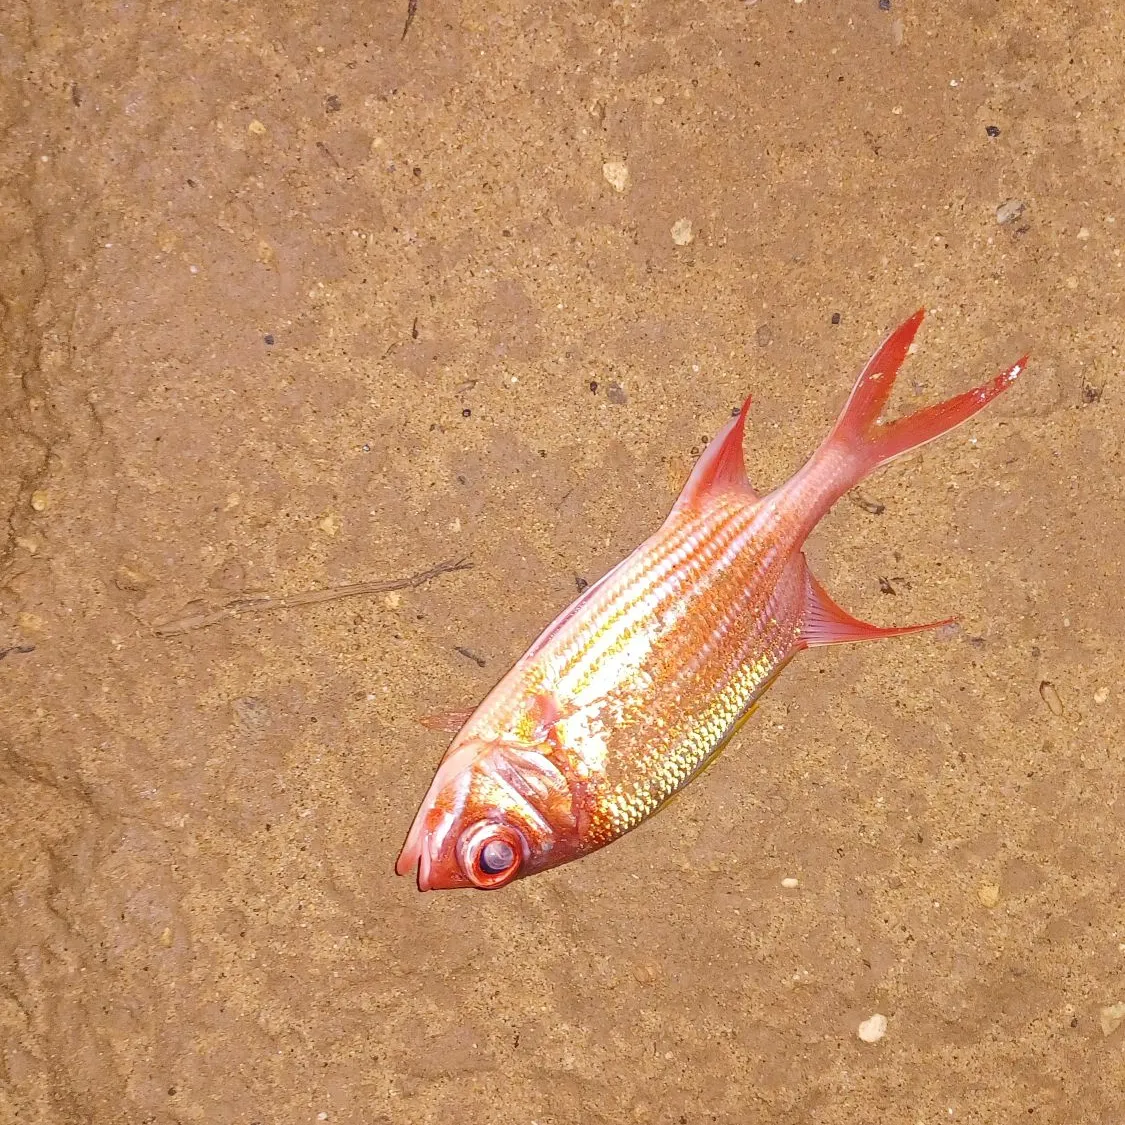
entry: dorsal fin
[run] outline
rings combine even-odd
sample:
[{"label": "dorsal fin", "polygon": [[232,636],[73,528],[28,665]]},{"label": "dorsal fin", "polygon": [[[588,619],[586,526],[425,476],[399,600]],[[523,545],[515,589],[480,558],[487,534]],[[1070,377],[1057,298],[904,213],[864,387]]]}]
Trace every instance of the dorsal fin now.
[{"label": "dorsal fin", "polygon": [[759,494],[751,487],[746,474],[743,452],[744,421],[752,399],[748,396],[738,414],[730,419],[707,446],[697,462],[673,508],[673,512],[704,508],[714,496],[736,494],[749,501],[757,499]]}]

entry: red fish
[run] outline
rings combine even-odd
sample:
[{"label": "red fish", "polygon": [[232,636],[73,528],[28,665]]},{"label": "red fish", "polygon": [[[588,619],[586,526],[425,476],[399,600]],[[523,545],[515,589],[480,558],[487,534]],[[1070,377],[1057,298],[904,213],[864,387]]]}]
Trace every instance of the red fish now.
[{"label": "red fish", "polygon": [[646,820],[713,760],[752,712],[755,704],[792,657],[809,647],[897,636],[948,622],[886,628],[859,621],[834,603],[810,571],[801,548],[812,529],[838,499],[877,467],[930,441],[973,416],[1017,379],[1026,357],[990,382],[895,422],[881,423],[878,418],[924,314],[921,310],[890,334],[864,369],[832,431],[804,466],[783,486],[761,498],[748,483],[741,452],[748,401],[709,444],[663,525],[557,617],[476,709],[431,719],[429,725],[456,732],[413,823],[395,868],[401,876],[417,867],[419,889],[494,888],[598,850]]}]

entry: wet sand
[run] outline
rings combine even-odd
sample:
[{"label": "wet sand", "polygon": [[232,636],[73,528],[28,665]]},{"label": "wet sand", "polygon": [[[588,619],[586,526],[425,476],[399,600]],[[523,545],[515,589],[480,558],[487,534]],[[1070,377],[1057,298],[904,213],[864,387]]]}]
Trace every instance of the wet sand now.
[{"label": "wet sand", "polygon": [[[1125,248],[1122,93],[1125,16],[1113,6],[990,1],[478,4],[423,0],[404,39],[405,5],[13,3],[0,16],[0,692],[0,1121],[55,1123],[523,1123],[1121,1123],[1125,1106],[1125,772],[1122,475]],[[963,429],[874,477],[827,518],[808,549],[815,570],[844,606],[882,624],[961,615],[957,630],[807,654],[794,662],[720,762],[657,818],[601,854],[495,893],[421,894],[391,866],[445,743],[418,716],[476,702],[557,610],[658,524],[703,445],[748,391],[750,479],[769,488],[793,472],[825,432],[882,333],[922,304],[931,311],[893,401],[904,412],[982,380],[1030,348],[1033,363],[1016,388]],[[408,588],[222,614],[251,600],[404,577],[457,558],[473,566]],[[887,1030],[871,1044],[857,1034],[878,1013]]]}]

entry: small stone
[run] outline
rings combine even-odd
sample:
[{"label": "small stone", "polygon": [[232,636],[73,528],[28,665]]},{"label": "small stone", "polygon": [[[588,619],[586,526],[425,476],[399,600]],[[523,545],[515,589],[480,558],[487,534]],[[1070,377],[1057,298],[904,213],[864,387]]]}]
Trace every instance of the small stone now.
[{"label": "small stone", "polygon": [[864,1043],[875,1043],[882,1039],[886,1033],[888,1024],[887,1017],[881,1014],[876,1013],[860,1023],[857,1029],[857,1035]]},{"label": "small stone", "polygon": [[24,536],[16,536],[15,541],[16,545],[21,549],[34,556],[39,551],[39,543],[35,538]]},{"label": "small stone", "polygon": [[1094,693],[1093,698],[1095,703],[1100,705],[1105,703],[1109,697],[1109,689],[1103,686],[1097,689]]},{"label": "small stone", "polygon": [[257,136],[262,136],[266,134],[267,130],[265,125],[260,120],[254,119],[249,124],[247,127],[247,131],[251,134]]},{"label": "small stone", "polygon": [[773,334],[771,327],[767,324],[762,324],[756,330],[755,336],[758,346],[765,348],[771,343]]},{"label": "small stone", "polygon": [[1087,240],[1091,237],[1090,230],[1086,227],[1081,227],[1076,235],[1079,240]]},{"label": "small stone", "polygon": [[799,887],[799,880],[794,877],[786,877],[781,880],[781,886],[786,889],[795,889]]},{"label": "small stone", "polygon": [[339,524],[337,516],[333,512],[329,512],[319,521],[318,525],[322,532],[330,537],[335,537],[339,530]]},{"label": "small stone", "polygon": [[987,908],[993,908],[998,904],[1000,897],[1000,886],[994,883],[984,883],[978,888],[977,895],[979,902]]},{"label": "small stone", "polygon": [[114,584],[120,590],[132,592],[144,592],[151,583],[151,579],[146,572],[138,567],[122,564],[116,571],[114,577]]},{"label": "small stone", "polygon": [[608,384],[606,390],[606,397],[611,404],[618,405],[625,405],[628,401],[628,394],[620,384],[614,381]]},{"label": "small stone", "polygon": [[694,237],[691,220],[687,218],[681,218],[674,223],[671,229],[671,234],[674,244],[678,246],[685,246],[691,243]]},{"label": "small stone", "polygon": [[1108,1036],[1114,1033],[1125,1020],[1125,1002],[1120,1002],[1101,1008],[1099,1022],[1101,1030],[1104,1036]]},{"label": "small stone", "polygon": [[46,490],[38,489],[32,492],[30,499],[30,504],[33,510],[41,513],[51,506],[51,494]]},{"label": "small stone", "polygon": [[161,933],[159,937],[159,943],[163,948],[170,948],[173,942],[173,937],[171,928],[166,926]]},{"label": "small stone", "polygon": [[18,614],[16,619],[17,627],[24,633],[40,633],[44,631],[45,627],[45,622],[42,617],[34,613],[25,611]]},{"label": "small stone", "polygon": [[1026,209],[1026,204],[1020,200],[1012,199],[1004,202],[996,208],[996,218],[998,223],[1002,225],[1010,223],[1021,216]]},{"label": "small stone", "polygon": [[383,602],[386,608],[393,610],[398,608],[402,603],[402,595],[393,591],[385,595]]},{"label": "small stone", "polygon": [[625,192],[630,184],[630,174],[628,166],[622,162],[611,161],[603,163],[602,169],[604,178],[617,192]]},{"label": "small stone", "polygon": [[995,125],[988,125],[985,130],[987,135],[991,138],[999,137],[1001,131],[999,127]]}]

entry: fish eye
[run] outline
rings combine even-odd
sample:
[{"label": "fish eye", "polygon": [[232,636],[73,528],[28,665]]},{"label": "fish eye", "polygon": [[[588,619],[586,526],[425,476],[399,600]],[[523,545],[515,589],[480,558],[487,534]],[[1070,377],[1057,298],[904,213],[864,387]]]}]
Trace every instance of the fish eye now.
[{"label": "fish eye", "polygon": [[511,844],[502,839],[492,839],[481,849],[479,861],[481,869],[488,875],[497,875],[507,870],[514,862],[515,854]]},{"label": "fish eye", "polygon": [[521,833],[517,829],[505,824],[485,821],[474,825],[463,834],[458,846],[460,864],[466,876],[477,888],[490,889],[504,885],[519,875],[527,849]]}]

